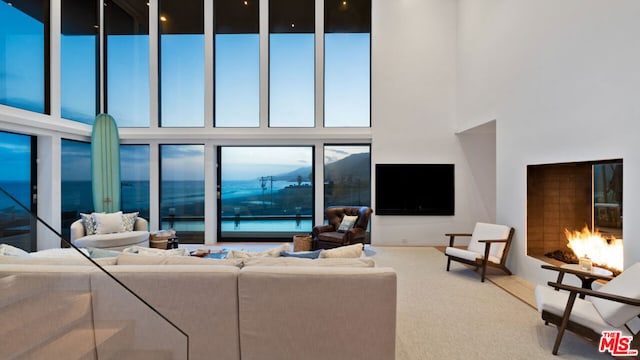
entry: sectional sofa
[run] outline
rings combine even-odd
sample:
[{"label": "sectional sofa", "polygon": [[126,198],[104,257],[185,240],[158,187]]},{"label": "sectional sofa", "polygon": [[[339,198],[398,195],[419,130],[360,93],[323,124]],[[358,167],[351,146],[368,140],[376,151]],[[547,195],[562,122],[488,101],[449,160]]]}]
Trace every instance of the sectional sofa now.
[{"label": "sectional sofa", "polygon": [[[202,259],[188,256],[168,257],[122,254],[116,258],[98,259],[107,271],[160,313],[153,312],[141,301],[118,285],[112,278],[96,267],[80,263],[86,259],[59,259],[53,262],[3,257],[0,261],[0,284],[3,288],[0,304],[2,343],[0,357],[109,359],[114,358],[156,358],[185,359],[188,348],[188,359],[306,359],[384,360],[395,358],[396,302],[396,274],[393,269],[374,267],[373,261],[367,258],[345,259],[256,258],[236,259]],[[164,321],[168,319],[188,335],[188,344],[185,336]]]}]

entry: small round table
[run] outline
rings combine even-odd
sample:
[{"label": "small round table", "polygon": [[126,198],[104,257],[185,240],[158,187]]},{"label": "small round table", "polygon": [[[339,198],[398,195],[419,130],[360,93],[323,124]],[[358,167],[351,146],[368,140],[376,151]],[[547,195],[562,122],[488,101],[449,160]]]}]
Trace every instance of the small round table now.
[{"label": "small round table", "polygon": [[[571,274],[575,275],[581,280],[582,284],[582,288],[587,289],[592,289],[592,284],[594,281],[599,279],[610,280],[613,278],[613,273],[606,269],[593,266],[591,270],[586,270],[578,264],[565,264],[560,267],[564,269],[572,270]],[[560,271],[557,282],[561,283],[564,273]],[[579,297],[584,299],[585,295],[581,293]]]}]

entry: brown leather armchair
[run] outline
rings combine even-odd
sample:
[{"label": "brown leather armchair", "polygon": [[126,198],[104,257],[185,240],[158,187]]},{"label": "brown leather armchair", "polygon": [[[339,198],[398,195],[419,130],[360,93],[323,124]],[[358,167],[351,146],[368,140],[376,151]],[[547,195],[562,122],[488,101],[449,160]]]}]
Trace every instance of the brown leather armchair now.
[{"label": "brown leather armchair", "polygon": [[[367,234],[366,231],[370,217],[373,211],[370,207],[353,207],[335,206],[325,209],[325,216],[328,220],[328,224],[315,226],[312,230],[313,245],[314,249],[328,249],[356,243],[365,243]],[[338,229],[345,215],[353,216],[357,216],[357,220],[352,228],[344,232],[338,232]]]}]

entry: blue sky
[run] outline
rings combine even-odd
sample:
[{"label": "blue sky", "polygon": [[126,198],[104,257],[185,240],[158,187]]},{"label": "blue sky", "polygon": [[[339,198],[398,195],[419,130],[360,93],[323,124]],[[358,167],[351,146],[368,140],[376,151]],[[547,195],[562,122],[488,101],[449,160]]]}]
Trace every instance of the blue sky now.
[{"label": "blue sky", "polygon": [[[313,34],[271,34],[269,60],[269,114],[273,127],[313,127],[315,114],[315,42]],[[370,34],[325,34],[325,117],[327,126],[369,126],[370,92]],[[215,35],[215,111],[220,127],[259,127],[260,77],[259,35],[255,34]],[[43,25],[0,0],[0,36],[5,40],[0,55],[0,103],[21,107],[36,111],[43,111]],[[162,35],[161,52],[161,113],[163,126],[199,127],[214,119],[204,119],[204,35]],[[111,35],[108,40],[107,104],[109,112],[121,127],[149,127],[150,106],[149,83],[149,35]],[[95,36],[61,36],[61,90],[62,114],[80,122],[93,123],[96,93],[95,74]],[[234,178],[252,177],[280,173],[311,164],[310,147],[295,149],[289,148],[280,155],[279,150],[259,151],[255,154],[238,156],[234,161],[228,161],[227,174]],[[173,147],[165,152],[163,169],[177,178],[202,177],[202,146]],[[67,145],[69,157],[77,155],[76,159],[67,159],[63,165],[70,177],[85,177],[70,170],[87,166],[88,154],[81,145]],[[231,170],[248,164],[252,165],[237,173]],[[0,140],[0,146],[13,143]]]}]

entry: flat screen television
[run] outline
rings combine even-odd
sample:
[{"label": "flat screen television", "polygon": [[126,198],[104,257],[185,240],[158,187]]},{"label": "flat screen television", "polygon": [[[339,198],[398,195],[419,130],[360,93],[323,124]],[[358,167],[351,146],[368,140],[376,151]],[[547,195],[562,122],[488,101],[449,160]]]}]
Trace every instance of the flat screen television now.
[{"label": "flat screen television", "polygon": [[455,195],[454,164],[376,164],[375,215],[454,215]]}]

